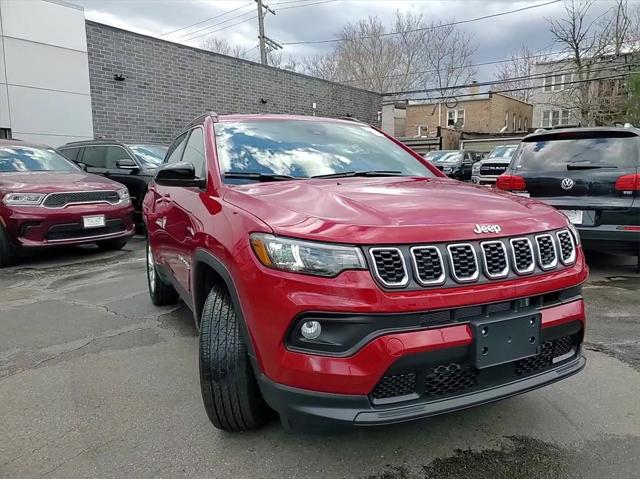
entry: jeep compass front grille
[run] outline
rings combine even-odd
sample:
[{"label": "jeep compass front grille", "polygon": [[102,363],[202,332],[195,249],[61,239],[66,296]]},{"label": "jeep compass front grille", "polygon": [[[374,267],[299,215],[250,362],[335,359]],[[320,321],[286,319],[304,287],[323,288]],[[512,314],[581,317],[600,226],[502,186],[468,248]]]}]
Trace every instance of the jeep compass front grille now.
[{"label": "jeep compass front grille", "polygon": [[368,248],[369,265],[375,279],[386,289],[406,288],[411,289],[431,288],[439,286],[450,287],[471,283],[505,279],[513,279],[523,275],[540,274],[572,265],[576,259],[576,250],[575,241],[570,231],[564,229],[547,233],[524,235],[518,237],[471,241],[451,244],[442,243],[411,245],[377,246]]},{"label": "jeep compass front grille", "polygon": [[120,200],[117,191],[90,191],[88,192],[68,192],[52,193],[47,195],[43,203],[43,206],[51,208],[56,208],[63,207],[69,204],[88,203],[106,203],[117,204]]}]

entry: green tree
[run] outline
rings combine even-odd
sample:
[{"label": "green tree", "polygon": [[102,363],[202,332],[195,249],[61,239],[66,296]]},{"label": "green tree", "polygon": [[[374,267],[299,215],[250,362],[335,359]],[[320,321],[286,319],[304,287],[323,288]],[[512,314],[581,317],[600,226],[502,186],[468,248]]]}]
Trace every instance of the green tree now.
[{"label": "green tree", "polygon": [[635,125],[640,125],[640,71],[634,71],[629,77],[627,83],[628,98],[627,98],[625,107],[626,111],[627,121]]}]

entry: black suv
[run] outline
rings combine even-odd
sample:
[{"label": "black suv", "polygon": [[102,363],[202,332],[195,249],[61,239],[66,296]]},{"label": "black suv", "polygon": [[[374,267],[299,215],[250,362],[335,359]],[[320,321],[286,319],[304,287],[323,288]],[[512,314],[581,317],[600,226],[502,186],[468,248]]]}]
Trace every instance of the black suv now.
[{"label": "black suv", "polygon": [[151,144],[125,144],[120,142],[108,140],[91,140],[68,143],[58,148],[59,152],[70,160],[78,164],[88,172],[108,177],[126,186],[128,190],[135,210],[134,215],[134,222],[142,224],[141,203],[146,193],[148,183],[154,178],[157,167],[162,163],[167,150],[167,146]]},{"label": "black suv", "polygon": [[478,152],[466,150],[439,150],[430,152],[424,155],[424,158],[430,161],[439,169],[445,173],[448,177],[464,181],[471,181],[472,167],[474,163],[482,159],[482,154]]},{"label": "black suv", "polygon": [[497,187],[541,200],[558,208],[576,225],[586,249],[599,249],[637,255],[640,268],[640,129],[615,127],[595,127],[591,128],[575,128],[534,133],[524,139],[515,154],[506,172],[498,178]]}]

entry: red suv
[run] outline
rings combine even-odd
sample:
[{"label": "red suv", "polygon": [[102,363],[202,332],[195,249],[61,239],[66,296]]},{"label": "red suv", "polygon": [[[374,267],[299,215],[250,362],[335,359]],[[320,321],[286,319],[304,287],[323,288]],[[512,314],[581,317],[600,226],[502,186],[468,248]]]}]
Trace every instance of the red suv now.
[{"label": "red suv", "polygon": [[153,303],[167,304],[181,297],[192,310],[200,333],[200,381],[205,408],[214,426],[231,431],[255,428],[266,418],[269,407],[277,411],[286,427],[386,424],[421,418],[498,400],[546,385],[579,372],[586,363],[581,351],[586,317],[580,289],[588,274],[578,235],[565,216],[545,204],[505,192],[488,190],[449,179],[411,150],[376,128],[355,121],[278,115],[222,116],[207,114],[191,123],[173,143],[144,200],[143,209],[148,231],[148,284]]},{"label": "red suv", "polygon": [[10,265],[22,249],[48,246],[93,243],[106,250],[122,248],[133,233],[132,213],[133,209],[126,187],[111,180],[87,173],[49,147],[12,140],[0,140],[0,267]]}]

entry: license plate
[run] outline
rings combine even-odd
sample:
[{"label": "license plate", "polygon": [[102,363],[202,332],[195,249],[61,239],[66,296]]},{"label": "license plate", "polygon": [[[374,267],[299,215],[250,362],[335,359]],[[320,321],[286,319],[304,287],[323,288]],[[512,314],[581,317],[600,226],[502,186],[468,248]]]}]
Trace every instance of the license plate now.
[{"label": "license plate", "polygon": [[541,314],[535,311],[528,314],[519,313],[515,316],[511,315],[473,321],[471,326],[473,331],[475,367],[479,369],[490,367],[515,361],[536,355],[540,344]]},{"label": "license plate", "polygon": [[578,224],[578,225],[582,224],[583,220],[583,210],[560,210],[569,220],[572,224]]},{"label": "license plate", "polygon": [[86,216],[82,217],[83,223],[83,228],[96,228],[105,226],[105,215],[97,215],[95,216]]},{"label": "license plate", "polygon": [[516,191],[511,192],[516,195],[529,198],[530,197],[530,193],[528,192]]}]

